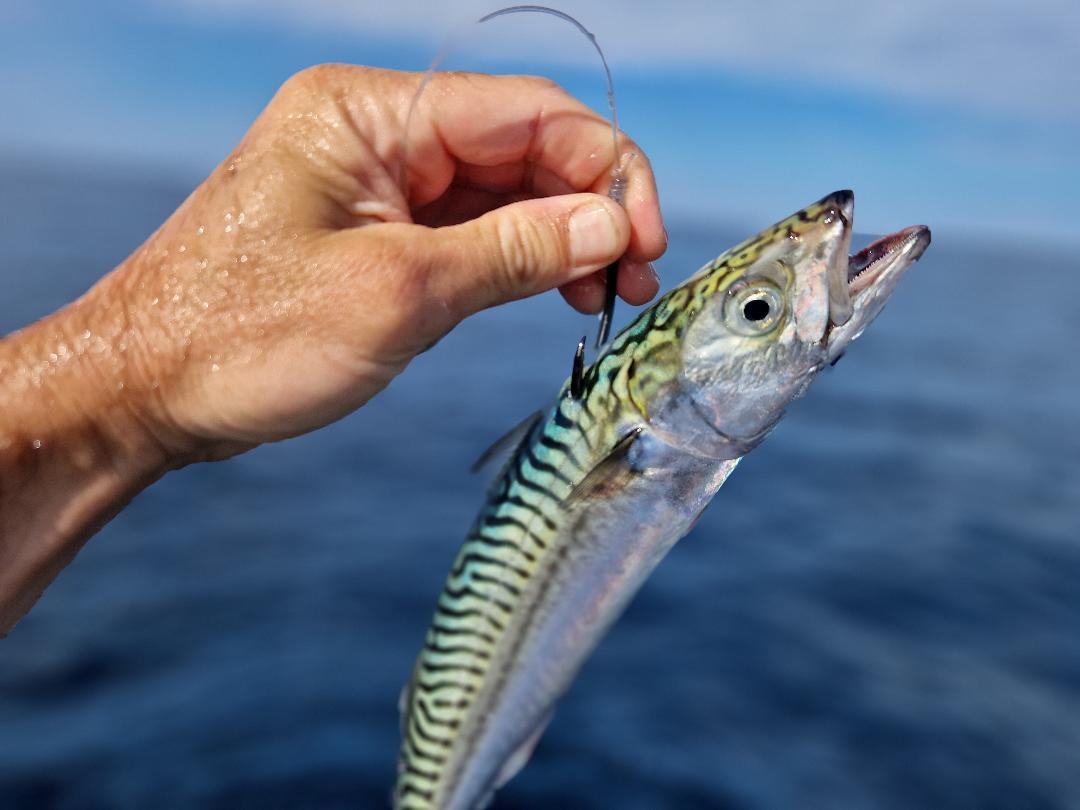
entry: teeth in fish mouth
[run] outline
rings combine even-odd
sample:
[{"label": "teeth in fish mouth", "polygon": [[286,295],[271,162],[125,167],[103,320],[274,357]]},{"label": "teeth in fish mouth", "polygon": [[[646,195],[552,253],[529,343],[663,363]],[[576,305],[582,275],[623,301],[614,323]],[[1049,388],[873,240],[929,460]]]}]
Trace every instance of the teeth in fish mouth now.
[{"label": "teeth in fish mouth", "polygon": [[[864,289],[872,283],[876,275],[871,271],[878,267],[884,260],[906,249],[922,238],[924,243],[919,253],[929,244],[929,230],[924,226],[913,226],[881,238],[857,253],[849,257],[848,270],[849,293],[853,295]],[[919,257],[915,256],[912,261]]]}]

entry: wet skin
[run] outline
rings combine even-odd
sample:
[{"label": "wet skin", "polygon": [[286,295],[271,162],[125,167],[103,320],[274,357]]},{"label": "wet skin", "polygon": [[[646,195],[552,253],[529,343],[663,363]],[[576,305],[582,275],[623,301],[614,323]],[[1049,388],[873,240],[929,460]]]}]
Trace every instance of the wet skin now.
[{"label": "wet skin", "polygon": [[622,257],[617,290],[629,303],[644,303],[658,288],[649,264],[667,245],[648,158],[626,138],[619,151],[637,155],[629,164],[625,211],[604,197],[614,164],[609,123],[544,79],[442,74],[426,89],[410,122],[406,151],[404,123],[419,75],[331,64],[304,71],[286,82],[231,155],[131,257],[70,306],[0,341],[0,634],[9,630],[89,537],[137,493],[169,470],[196,461],[222,459],[258,445],[316,429],[358,408],[461,320],[479,310],[558,287],[572,307],[595,313],[603,300],[603,267]]}]

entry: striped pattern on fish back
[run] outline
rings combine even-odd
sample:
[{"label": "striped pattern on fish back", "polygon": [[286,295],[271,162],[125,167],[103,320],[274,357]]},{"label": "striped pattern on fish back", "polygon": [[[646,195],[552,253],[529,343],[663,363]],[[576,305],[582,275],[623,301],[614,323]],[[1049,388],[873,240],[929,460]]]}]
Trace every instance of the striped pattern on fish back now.
[{"label": "striped pattern on fish back", "polygon": [[[509,624],[531,608],[520,599],[531,578],[562,538],[559,531],[567,495],[618,441],[627,425],[648,418],[650,401],[680,372],[681,340],[693,318],[711,297],[727,288],[742,266],[752,263],[769,240],[745,243],[707,266],[645,310],[613,340],[611,345],[583,374],[583,396],[579,400],[569,396],[569,380],[564,384],[554,409],[525,438],[493,486],[486,503],[459,552],[443,590],[410,683],[406,701],[396,801],[401,810],[431,810],[454,765],[450,762],[461,728],[486,679]],[[781,223],[771,237],[783,235]]]},{"label": "striped pattern on fish back", "polygon": [[492,666],[506,667],[513,656],[505,656],[536,607],[523,597],[532,577],[561,545],[573,540],[561,533],[565,498],[613,447],[628,426],[649,419],[650,409],[681,373],[682,341],[695,317],[714,296],[723,296],[742,273],[779,241],[798,238],[824,209],[819,202],[721,255],[642,313],[613,340],[609,348],[582,374],[582,398],[570,397],[568,380],[547,419],[533,427],[493,486],[486,503],[456,559],[441,596],[405,698],[403,730],[395,804],[401,810],[436,810],[469,755],[461,729],[474,721],[469,712],[494,674]]},{"label": "striped pattern on fish back", "polygon": [[[579,401],[569,396],[569,381],[564,385],[554,409],[530,431],[492,487],[486,503],[457,556],[443,590],[405,697],[402,744],[395,801],[400,810],[432,810],[454,766],[451,761],[461,728],[487,678],[494,659],[510,623],[532,608],[520,598],[531,578],[560,542],[565,498],[618,441],[622,425],[641,420],[643,413],[638,397],[678,372],[668,348],[673,347],[686,294],[675,290],[615,337],[609,349],[584,372],[584,395]],[[636,361],[647,357],[647,365]]]},{"label": "striped pattern on fish back", "polygon": [[535,426],[495,482],[487,502],[457,556],[443,590],[410,683],[406,703],[396,802],[401,810],[431,810],[439,785],[447,777],[448,763],[459,729],[484,682],[504,632],[523,604],[520,597],[537,568],[556,542],[562,515],[561,503],[591,466],[600,435],[590,436],[578,417],[582,406],[564,397],[547,421]]}]

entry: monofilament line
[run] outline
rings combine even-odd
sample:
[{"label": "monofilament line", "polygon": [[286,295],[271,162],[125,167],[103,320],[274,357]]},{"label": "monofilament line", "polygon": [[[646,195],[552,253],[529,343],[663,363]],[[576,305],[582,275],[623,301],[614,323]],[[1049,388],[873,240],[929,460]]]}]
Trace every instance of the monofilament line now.
[{"label": "monofilament line", "polygon": [[[605,56],[594,34],[573,16],[557,9],[541,5],[524,4],[502,8],[480,17],[476,24],[481,24],[501,16],[519,13],[541,13],[557,17],[576,27],[590,42],[600,58],[605,75],[608,107],[609,107],[613,150],[611,181],[607,196],[623,206],[627,182],[618,147],[618,119],[612,75]],[[420,97],[451,49],[449,40],[440,50],[427,69],[410,103],[404,126],[400,183],[408,204],[408,162],[407,158],[409,125]],[[616,297],[618,260],[606,268],[605,303],[600,316],[596,344],[598,349],[608,340]]]}]

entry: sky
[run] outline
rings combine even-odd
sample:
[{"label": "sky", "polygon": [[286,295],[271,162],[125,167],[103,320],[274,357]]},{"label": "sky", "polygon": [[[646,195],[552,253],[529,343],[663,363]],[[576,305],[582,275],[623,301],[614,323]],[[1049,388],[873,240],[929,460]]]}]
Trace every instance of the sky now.
[{"label": "sky", "polygon": [[[971,237],[1075,244],[1080,235],[1071,213],[1080,173],[1080,7],[1076,0],[867,2],[643,2],[636,0],[559,3],[594,32],[612,64],[621,125],[652,158],[669,220],[746,225],[754,230],[837,188],[855,188],[857,229],[883,233],[918,222]],[[311,63],[341,61],[420,71],[447,45],[446,68],[547,74],[600,110],[605,108],[603,76],[590,44],[564,22],[536,15],[511,16],[478,26],[469,22],[498,3],[342,0],[0,0],[0,183],[6,166],[29,161],[61,165],[95,163],[120,171],[150,172],[192,185],[226,155],[284,78]]]}]

